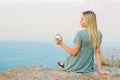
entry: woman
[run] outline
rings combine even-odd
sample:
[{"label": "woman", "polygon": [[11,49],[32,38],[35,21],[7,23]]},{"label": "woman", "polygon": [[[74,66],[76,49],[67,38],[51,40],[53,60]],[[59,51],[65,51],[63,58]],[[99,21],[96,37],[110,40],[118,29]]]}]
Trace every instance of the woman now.
[{"label": "woman", "polygon": [[70,55],[66,61],[65,63],[59,62],[57,63],[62,67],[63,67],[65,71],[80,72],[90,72],[94,71],[94,55],[95,53],[97,64],[99,74],[100,73],[104,74],[108,74],[111,72],[102,69],[100,54],[100,46],[102,39],[102,33],[99,31],[98,31],[97,27],[96,16],[94,12],[90,11],[87,11],[83,12],[80,23],[82,28],[84,29],[78,32],[77,33],[75,37],[73,43],[74,41],[74,45],[73,48],[70,48],[65,45],[62,41],[62,37],[59,39],[55,38],[55,40],[56,44],[57,44],[62,47],[65,51],[67,51]]}]

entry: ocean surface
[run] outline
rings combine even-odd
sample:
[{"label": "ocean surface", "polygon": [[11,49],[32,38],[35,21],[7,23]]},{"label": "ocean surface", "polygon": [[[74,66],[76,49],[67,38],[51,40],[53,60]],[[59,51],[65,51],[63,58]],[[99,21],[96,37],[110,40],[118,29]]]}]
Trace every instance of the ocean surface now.
[{"label": "ocean surface", "polygon": [[[69,55],[68,53],[67,55],[67,51],[66,53],[62,48],[58,46],[53,42],[37,41],[0,41],[0,71],[10,70],[8,69],[13,68],[19,66],[25,66],[36,65],[40,65],[49,67],[53,67],[57,68],[58,67],[57,63],[58,61],[62,61],[64,62]],[[103,54],[108,55],[110,57],[112,56],[110,55],[115,55],[116,57],[120,57],[120,43],[110,43],[112,44],[107,43],[105,44],[104,42],[104,46],[103,44],[101,50]],[[66,43],[67,45],[71,47],[72,45],[72,43]]]}]

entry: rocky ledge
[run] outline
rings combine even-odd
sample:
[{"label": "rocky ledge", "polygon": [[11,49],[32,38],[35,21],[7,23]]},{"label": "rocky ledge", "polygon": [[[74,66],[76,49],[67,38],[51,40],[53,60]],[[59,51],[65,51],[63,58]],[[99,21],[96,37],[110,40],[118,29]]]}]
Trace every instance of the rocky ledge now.
[{"label": "rocky ledge", "polygon": [[33,65],[35,66],[24,66],[13,68],[7,71],[0,72],[0,80],[120,80],[120,68],[102,67],[112,72],[110,73],[112,74],[108,75],[99,74],[97,71],[89,73],[82,73],[66,72],[59,69],[49,67],[45,67],[37,65]]}]

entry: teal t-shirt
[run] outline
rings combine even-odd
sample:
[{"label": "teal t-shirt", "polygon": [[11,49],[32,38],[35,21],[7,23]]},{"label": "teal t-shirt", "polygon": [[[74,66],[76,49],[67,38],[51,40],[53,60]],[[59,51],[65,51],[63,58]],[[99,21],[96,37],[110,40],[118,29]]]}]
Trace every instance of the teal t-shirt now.
[{"label": "teal t-shirt", "polygon": [[[75,37],[73,42],[75,43],[73,44],[76,44],[80,46],[80,50],[77,55],[78,56],[72,56],[70,55],[65,62],[64,70],[66,71],[79,72],[93,72],[94,70],[94,50],[95,50],[93,46],[92,47],[91,39],[87,30],[88,29],[83,29],[85,30],[82,30],[78,32],[77,33]],[[102,34],[103,33],[99,32],[99,36],[100,42],[101,44],[102,38]]]}]

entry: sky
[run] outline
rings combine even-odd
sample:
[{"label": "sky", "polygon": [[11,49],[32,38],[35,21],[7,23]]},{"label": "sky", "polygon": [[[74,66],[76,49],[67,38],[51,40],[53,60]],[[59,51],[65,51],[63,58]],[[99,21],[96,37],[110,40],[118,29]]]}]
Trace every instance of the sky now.
[{"label": "sky", "polygon": [[103,34],[103,41],[116,42],[120,42],[120,35],[119,37],[120,31],[120,0],[0,0],[0,40],[20,40],[27,41],[31,40],[38,41],[51,41],[53,40],[55,31],[57,30],[62,34],[64,42],[65,41],[73,41],[75,35],[77,31],[81,30],[80,21],[81,15],[83,11],[91,10],[95,12],[97,17],[98,27],[98,28]]}]

